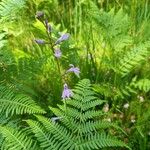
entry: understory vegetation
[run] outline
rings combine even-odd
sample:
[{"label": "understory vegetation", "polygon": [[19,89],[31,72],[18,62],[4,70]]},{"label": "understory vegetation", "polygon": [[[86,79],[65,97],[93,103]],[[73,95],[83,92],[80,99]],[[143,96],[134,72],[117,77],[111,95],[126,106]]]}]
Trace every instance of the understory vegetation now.
[{"label": "understory vegetation", "polygon": [[100,150],[150,150],[150,0],[63,0],[0,0],[0,149],[3,150]]}]

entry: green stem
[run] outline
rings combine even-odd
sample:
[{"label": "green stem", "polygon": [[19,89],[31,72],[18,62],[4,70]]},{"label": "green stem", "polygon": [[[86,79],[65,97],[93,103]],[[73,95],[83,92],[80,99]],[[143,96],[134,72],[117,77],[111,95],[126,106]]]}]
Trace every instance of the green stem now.
[{"label": "green stem", "polygon": [[[47,30],[46,28],[46,31],[46,32],[48,39],[50,43],[50,47],[54,55],[55,52],[54,49],[54,46],[52,42],[51,35],[51,31],[50,34]],[[62,80],[62,78],[60,66],[58,59],[55,57],[54,57],[56,61],[57,66],[60,77],[61,82]],[[44,22],[43,21],[42,23],[44,24],[45,28],[47,27],[46,26]]]}]

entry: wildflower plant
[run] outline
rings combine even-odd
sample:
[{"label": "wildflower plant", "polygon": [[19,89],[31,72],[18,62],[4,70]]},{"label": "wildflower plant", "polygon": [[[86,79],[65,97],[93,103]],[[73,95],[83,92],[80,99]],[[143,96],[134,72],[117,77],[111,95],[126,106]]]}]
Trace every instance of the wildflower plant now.
[{"label": "wildflower plant", "polygon": [[[107,100],[106,105],[96,106],[95,110],[103,109],[102,113],[106,114],[105,121],[111,123],[115,121],[128,133],[127,137],[122,134],[112,132],[123,139],[125,143],[129,143],[133,150],[150,150],[150,126],[149,128],[150,120],[150,68],[149,64],[150,56],[150,31],[149,33],[150,6],[147,0],[121,1],[101,1],[101,2],[90,0],[81,2],[66,0],[61,2],[56,0],[33,1],[27,2],[24,0],[0,0],[0,18],[1,26],[0,31],[0,87],[4,85],[11,85],[13,91],[17,89],[16,94],[0,88],[0,130],[4,137],[9,141],[16,140],[13,144],[8,142],[1,146],[3,139],[0,133],[0,149],[6,146],[6,149],[19,149],[18,143],[22,145],[21,149],[31,149],[31,147],[35,150],[34,145],[25,136],[21,136],[20,128],[16,131],[14,123],[13,127],[6,128],[9,117],[14,122],[14,118],[35,118],[32,116],[36,113],[43,115],[49,106],[56,106],[57,103],[64,103],[64,113],[68,113],[68,123],[64,124],[65,119],[59,113],[52,117],[52,113],[48,113],[44,114],[48,119],[47,123],[52,122],[46,126],[33,121],[29,123],[33,128],[35,135],[40,141],[42,149],[60,149],[59,145],[65,150],[61,143],[69,149],[66,143],[65,132],[59,128],[54,136],[55,127],[60,123],[69,129],[71,125],[79,128],[71,130],[71,135],[77,135],[77,138],[73,139],[73,144],[82,137],[78,144],[83,143],[85,149],[91,149],[85,146],[85,141],[81,139],[86,137],[88,130],[90,142],[93,131],[93,121],[98,121],[99,117],[92,117],[81,125],[82,120],[90,116],[90,113],[85,113],[88,105],[83,105],[83,99],[91,106],[90,111],[94,110],[93,106],[97,101],[92,102],[89,96],[89,92],[79,100],[84,91],[78,86],[79,97],[71,88],[79,78],[75,77],[86,77],[96,84],[94,89],[97,93],[99,98]],[[36,8],[45,9],[45,13],[39,10],[36,15],[37,20],[36,23],[33,17]],[[89,146],[100,143],[91,141]],[[52,133],[49,134],[45,129],[47,126]],[[56,26],[49,22],[61,23]],[[58,32],[67,27],[68,31]],[[75,42],[69,41],[70,37],[74,38]],[[54,141],[58,141],[58,145],[53,144]],[[33,38],[32,32],[38,39]],[[71,106],[68,112],[68,103]],[[62,95],[63,101],[59,101]],[[37,26],[39,30],[34,31]],[[36,44],[32,44],[33,39]],[[18,95],[18,93],[23,93],[23,95]],[[45,136],[36,136],[40,134]],[[38,103],[40,107],[36,107]],[[88,126],[91,122],[92,126]],[[94,149],[98,149],[95,145]],[[18,53],[18,48],[21,53]],[[60,106],[61,111],[63,106]],[[60,134],[60,139],[57,138]],[[61,138],[65,139],[62,142]],[[103,129],[107,132],[109,130]],[[37,149],[39,149],[39,142]],[[80,74],[81,70],[82,76]]]},{"label": "wildflower plant", "polygon": [[78,67],[74,67],[74,65],[72,64],[68,65],[71,67],[63,73],[63,70],[61,70],[61,65],[59,60],[60,60],[63,54],[62,53],[61,48],[60,50],[61,43],[69,39],[71,34],[67,33],[58,34],[60,35],[57,39],[53,36],[52,32],[53,32],[52,26],[49,23],[47,19],[45,19],[45,16],[43,12],[39,11],[38,13],[37,11],[36,18],[44,25],[46,32],[47,36],[47,40],[41,39],[35,39],[35,42],[40,45],[48,44],[51,50],[55,61],[58,69],[58,73],[60,78],[60,82],[62,83],[64,88],[62,92],[62,99],[65,100],[71,97],[72,97],[73,93],[72,92],[68,87],[67,83],[66,82],[67,75],[69,72],[73,72],[79,79],[80,69]]},{"label": "wildflower plant", "polygon": [[[112,123],[107,120],[102,120],[105,113],[96,108],[104,104],[107,101],[103,100],[97,98],[95,94],[88,79],[82,79],[76,86],[74,90],[74,94],[72,100],[67,100],[65,105],[60,105],[56,108],[49,106],[49,108],[55,115],[55,117],[50,118],[45,114],[46,112],[34,102],[28,104],[28,99],[22,96],[18,99],[18,97],[14,97],[19,100],[15,104],[14,101],[13,95],[2,96],[3,94],[0,95],[3,101],[1,103],[2,109],[8,111],[1,111],[12,116],[16,113],[19,115],[25,115],[25,113],[30,114],[29,118],[24,119],[20,121],[22,125],[24,121],[24,126],[22,127],[19,123],[18,127],[7,124],[7,121],[0,125],[0,132],[4,138],[2,142],[2,149],[5,150],[23,150],[21,149],[28,150],[76,150],[84,150],[88,149],[91,150],[117,147],[132,150],[128,145],[118,138],[110,133],[110,128],[118,132],[123,131],[117,125]],[[64,89],[64,93],[63,97],[65,98],[70,96],[70,90],[65,83]],[[4,98],[7,98],[4,103]],[[21,103],[22,100],[25,103]],[[9,102],[9,108],[7,106]]]}]

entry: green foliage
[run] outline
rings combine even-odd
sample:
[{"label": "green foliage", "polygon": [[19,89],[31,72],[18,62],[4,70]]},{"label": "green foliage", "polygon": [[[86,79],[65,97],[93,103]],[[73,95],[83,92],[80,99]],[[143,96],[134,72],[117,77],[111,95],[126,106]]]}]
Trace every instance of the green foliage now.
[{"label": "green foliage", "polygon": [[4,47],[4,46],[7,42],[8,41],[4,39],[4,38],[6,34],[4,33],[0,33],[0,48]]},{"label": "green foliage", "polygon": [[104,132],[104,129],[108,128],[113,127],[119,128],[120,127],[116,127],[114,124],[104,121],[102,121],[102,117],[104,113],[98,109],[96,111],[95,107],[100,105],[104,103],[105,101],[98,99],[94,96],[95,94],[91,89],[91,85],[89,81],[90,80],[85,79],[81,81],[80,81],[75,88],[74,93],[73,99],[65,101],[63,106],[61,105],[57,106],[60,108],[50,108],[54,113],[56,116],[60,118],[59,122],[53,120],[53,117],[51,120],[42,116],[36,115],[36,119],[37,118],[39,122],[30,120],[27,120],[27,122],[31,128],[40,143],[41,147],[44,147],[44,149],[91,149],[118,146],[130,148],[127,145],[120,141]]},{"label": "green foliage", "polygon": [[[56,108],[49,107],[52,111],[59,119],[59,121],[54,120],[55,117],[49,118],[39,115],[35,115],[36,119],[37,120],[29,119],[25,121],[30,127],[23,127],[23,130],[18,123],[17,127],[15,124],[3,123],[1,121],[0,130],[1,135],[2,134],[3,140],[1,145],[1,149],[7,150],[14,149],[20,150],[23,149],[55,149],[53,150],[61,149],[65,150],[70,149],[96,149],[108,147],[117,147],[115,146],[124,147],[130,149],[125,143],[119,140],[109,133],[109,129],[113,127],[118,130],[121,130],[118,126],[112,123],[103,120],[104,113],[99,110],[98,106],[106,102],[97,98],[91,87],[90,81],[86,79],[80,81],[77,85],[74,90],[74,95],[72,99],[64,101],[64,105],[60,105]],[[26,111],[19,112],[14,107],[13,112],[17,111],[17,114],[26,114]],[[9,97],[12,92],[6,94],[4,90],[4,95]],[[28,112],[34,114],[34,108],[37,107],[32,105],[33,112],[27,111]],[[10,110],[11,110],[11,106],[7,106]],[[40,111],[35,113],[41,113]],[[33,133],[36,138],[33,137]],[[15,107],[13,104],[12,102],[12,106]],[[108,131],[104,130],[107,129]]]},{"label": "green foliage", "polygon": [[4,126],[6,127],[0,126],[0,131],[3,135],[5,138],[4,144],[3,142],[1,149],[3,150],[7,150],[5,149],[9,150],[14,149],[20,150],[25,149],[23,150],[29,149],[33,150],[38,148],[36,148],[36,143],[29,137],[25,136],[27,135],[25,134],[21,131],[19,131],[15,129],[8,127]]},{"label": "green foliage", "polygon": [[138,81],[134,84],[135,88],[137,88],[142,91],[147,92],[149,92],[150,90],[150,80],[145,78],[146,79],[142,79]]},{"label": "green foliage", "polygon": [[[121,130],[115,125],[117,124],[127,131],[128,137],[119,132],[114,134],[129,143],[133,150],[145,150],[150,149],[149,138],[148,133],[150,129],[148,125],[150,116],[149,106],[150,94],[150,68],[149,64],[150,48],[150,6],[148,0],[128,0],[124,1],[120,0],[113,1],[85,0],[74,0],[76,1],[67,0],[63,1],[59,0],[1,0],[0,3],[0,100],[0,123],[2,128],[10,130],[19,140],[19,134],[23,137],[28,137],[27,132],[22,132],[18,127],[18,123],[20,127],[20,121],[30,117],[27,121],[32,131],[39,142],[41,149],[58,149],[62,146],[61,142],[67,147],[65,144],[72,135],[76,138],[78,134],[85,136],[77,140],[82,145],[83,149],[89,149],[93,148],[98,149],[104,144],[104,146],[114,145],[111,141],[112,136],[107,135],[110,127]],[[83,91],[85,85],[78,85],[74,92],[75,94],[72,100],[66,102],[64,106],[58,105],[58,108],[51,108],[58,103],[63,103],[60,100],[62,88],[62,83],[60,83],[60,76],[49,46],[38,45],[34,43],[35,37],[46,40],[45,30],[43,30],[43,24],[35,18],[35,13],[40,10],[45,12],[45,19],[49,20],[54,32],[64,32],[69,32],[71,36],[69,42],[65,42],[60,46],[63,56],[59,61],[62,73],[68,68],[68,64],[73,64],[80,67],[81,74],[81,78],[89,78],[94,84],[94,88],[99,98],[105,100],[100,100],[93,96],[88,96],[90,90],[86,88],[87,93]],[[44,115],[45,117],[37,115],[38,120],[33,119],[31,114],[43,114],[44,110],[48,110],[48,106],[59,117],[65,116],[55,123],[48,119],[53,114],[49,113]],[[108,116],[112,121],[116,121],[116,124],[111,123],[104,121],[105,115],[101,110],[105,101],[109,106]],[[78,79],[71,75],[63,79],[68,83],[70,87],[74,86]],[[83,93],[87,96],[87,101],[82,102],[82,96]],[[3,131],[4,136],[0,135],[0,143],[3,143],[5,135]],[[129,109],[124,108],[125,103],[129,103]],[[54,41],[59,37],[58,33],[54,37]],[[103,141],[98,143],[96,136]],[[57,130],[60,129],[59,135],[55,135]],[[21,127],[26,125],[26,123],[22,122]],[[8,139],[11,144],[16,142]],[[69,131],[69,135],[66,135],[65,131]],[[83,143],[87,140],[91,140],[91,142]],[[60,135],[65,138],[62,141]],[[58,126],[55,129],[53,124]],[[74,144],[67,146],[74,147]],[[133,116],[133,122],[130,121]],[[101,139],[104,135],[105,139]],[[67,143],[72,143],[72,140]]]},{"label": "green foliage", "polygon": [[6,116],[18,114],[24,114],[29,113],[27,114],[40,113],[45,113],[45,111],[38,106],[36,104],[31,98],[25,95],[19,94],[15,94],[12,90],[5,87],[0,87],[0,111],[1,113],[5,113],[6,115]]},{"label": "green foliage", "polygon": [[141,64],[139,63],[142,63],[144,59],[145,60],[149,55],[147,54],[150,54],[148,50],[149,47],[150,49],[150,43],[149,41],[143,44],[140,44],[140,45],[136,47],[136,46],[125,54],[123,57],[124,58],[121,58],[118,64],[119,68],[118,66],[119,73],[123,74],[121,75],[123,76],[127,75],[130,72],[137,66]]},{"label": "green foliage", "polygon": [[20,14],[20,9],[21,11],[24,6],[25,8],[25,4],[26,0],[2,0],[0,3],[0,15],[2,20],[8,20],[12,19],[11,20],[18,15],[19,12]]}]

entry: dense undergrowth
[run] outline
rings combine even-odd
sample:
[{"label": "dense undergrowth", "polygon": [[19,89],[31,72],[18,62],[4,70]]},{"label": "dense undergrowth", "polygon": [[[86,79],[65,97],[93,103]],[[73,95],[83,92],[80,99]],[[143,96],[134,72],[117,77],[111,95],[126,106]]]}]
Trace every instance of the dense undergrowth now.
[{"label": "dense undergrowth", "polygon": [[98,149],[107,150],[111,149],[118,150],[130,149],[137,150],[146,150],[150,149],[150,49],[150,4],[149,0],[106,0],[101,1],[95,0],[67,0],[63,1],[59,0],[1,0],[0,3],[0,149],[9,150],[33,150],[37,149],[50,150],[77,150]]}]

